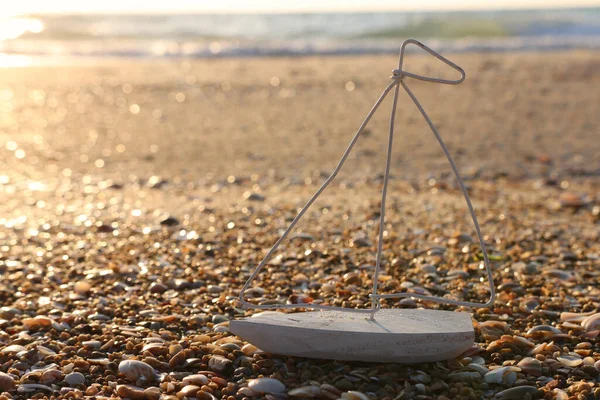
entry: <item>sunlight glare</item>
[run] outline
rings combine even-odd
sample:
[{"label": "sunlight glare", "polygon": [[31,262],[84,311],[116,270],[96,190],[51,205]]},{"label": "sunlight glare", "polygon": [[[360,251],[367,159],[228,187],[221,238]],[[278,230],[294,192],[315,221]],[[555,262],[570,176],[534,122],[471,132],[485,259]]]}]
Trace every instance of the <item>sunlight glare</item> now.
[{"label": "sunlight glare", "polygon": [[7,68],[22,67],[31,66],[33,63],[32,57],[23,55],[15,55],[3,53],[0,53],[0,68]]},{"label": "sunlight glare", "polygon": [[28,33],[41,33],[44,29],[44,25],[42,21],[36,18],[7,18],[9,19],[0,20],[0,40],[14,39]]}]

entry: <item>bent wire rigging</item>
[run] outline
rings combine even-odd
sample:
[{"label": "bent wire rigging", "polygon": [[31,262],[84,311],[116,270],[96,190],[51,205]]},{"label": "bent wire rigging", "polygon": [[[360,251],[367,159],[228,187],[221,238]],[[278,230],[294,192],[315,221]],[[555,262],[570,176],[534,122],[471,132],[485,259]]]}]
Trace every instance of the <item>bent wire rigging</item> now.
[{"label": "bent wire rigging", "polygon": [[[444,304],[482,308],[492,306],[495,300],[495,291],[492,273],[484,241],[476,215],[464,183],[452,158],[441,136],[415,95],[407,86],[406,78],[416,79],[427,82],[454,85],[462,83],[465,78],[465,72],[458,66],[438,53],[416,40],[409,39],[402,43],[399,57],[398,68],[393,70],[390,82],[377,100],[356,132],[332,173],[315,193],[307,202],[250,276],[240,291],[239,299],[243,307],[257,309],[291,309],[304,308],[320,310],[331,310],[370,314],[372,320],[377,311],[381,309],[380,300],[394,298],[412,298]],[[469,302],[438,297],[407,293],[378,294],[378,280],[383,249],[383,235],[385,219],[385,208],[390,171],[395,117],[400,86],[404,89],[415,105],[429,126],[451,166],[469,210],[483,255],[483,260],[487,274],[490,293],[490,299],[485,303]],[[356,309],[307,303],[295,304],[282,304],[256,305],[245,300],[244,295],[249,286],[263,269],[274,253],[310,207],[338,174],[366,126],[385,98],[395,87],[390,120],[385,172],[381,197],[381,210],[380,214],[376,263],[373,279],[373,289],[370,297],[372,304],[371,309]],[[402,70],[405,50],[409,44],[414,44],[460,73],[461,77],[456,80],[439,79],[416,74]]]}]

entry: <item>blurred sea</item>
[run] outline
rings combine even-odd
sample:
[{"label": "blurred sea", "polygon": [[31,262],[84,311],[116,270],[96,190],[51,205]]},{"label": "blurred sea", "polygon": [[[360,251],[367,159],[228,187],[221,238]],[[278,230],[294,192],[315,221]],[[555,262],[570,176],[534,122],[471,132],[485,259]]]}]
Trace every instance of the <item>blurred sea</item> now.
[{"label": "blurred sea", "polygon": [[352,13],[207,15],[203,14],[131,15],[32,15],[0,19],[0,54],[4,56],[75,57],[137,57],[148,58],[340,54],[397,53],[401,40],[411,37],[425,40],[436,49],[446,52],[545,50],[585,48],[600,49],[600,8],[536,10],[453,12],[392,12]]}]

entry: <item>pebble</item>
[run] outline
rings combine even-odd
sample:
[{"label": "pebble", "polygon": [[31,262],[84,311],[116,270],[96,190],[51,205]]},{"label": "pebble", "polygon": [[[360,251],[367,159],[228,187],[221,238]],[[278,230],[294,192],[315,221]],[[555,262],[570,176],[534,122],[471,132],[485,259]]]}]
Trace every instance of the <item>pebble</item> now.
[{"label": "pebble", "polygon": [[577,208],[585,206],[588,202],[586,201],[585,196],[576,193],[570,192],[562,192],[559,197],[559,202],[562,207],[570,207]]},{"label": "pebble", "polygon": [[517,378],[517,374],[520,370],[520,368],[510,367],[501,367],[490,371],[484,375],[484,381],[487,383],[504,384],[510,386],[515,382]]},{"label": "pebble", "polygon": [[169,216],[160,221],[160,225],[170,227],[176,226],[181,224],[180,223],[175,217]]},{"label": "pebble", "polygon": [[251,380],[248,384],[248,387],[254,391],[260,393],[284,393],[286,390],[285,386],[279,381],[275,379],[271,378],[259,378]]},{"label": "pebble", "polygon": [[563,356],[558,356],[556,359],[562,364],[566,366],[573,367],[577,367],[583,364],[583,360],[581,358],[573,356],[565,355]]},{"label": "pebble", "polygon": [[0,307],[0,318],[4,319],[9,320],[13,319],[15,316],[23,314],[22,313],[22,311],[18,309],[12,307],[2,306],[4,307]]},{"label": "pebble", "polygon": [[169,288],[165,285],[161,283],[154,282],[150,285],[150,289],[149,287],[151,293],[156,293],[161,294],[167,291],[168,289]]},{"label": "pebble", "polygon": [[471,380],[480,379],[481,377],[480,373],[478,372],[463,371],[461,372],[453,372],[448,374],[447,377],[450,381],[459,381]]},{"label": "pebble", "polygon": [[331,399],[338,399],[341,393],[336,387],[326,383],[320,386],[321,392],[324,397]]},{"label": "pebble", "polygon": [[302,386],[304,387],[295,388],[288,392],[288,395],[293,397],[310,398],[317,398],[324,395],[323,394],[320,387],[316,386]]},{"label": "pebble", "polygon": [[135,360],[125,360],[120,362],[118,369],[119,373],[125,375],[132,383],[136,383],[140,379],[144,379],[148,381],[152,381],[156,379],[156,373],[153,367],[146,363],[141,361]]},{"label": "pebble", "polygon": [[365,394],[357,391],[347,391],[349,392],[342,393],[341,398],[347,400],[371,400]]},{"label": "pebble", "polygon": [[5,354],[12,353],[19,353],[26,350],[27,349],[23,346],[19,345],[14,344],[16,345],[12,345],[4,347],[0,352],[1,353]]},{"label": "pebble", "polygon": [[197,397],[196,394],[201,390],[201,386],[191,385],[190,384],[185,386],[176,394],[181,398],[186,397],[190,398]]},{"label": "pebble", "polygon": [[63,374],[60,370],[53,368],[54,369],[50,369],[43,372],[40,378],[40,382],[43,384],[48,385],[58,381],[62,378],[63,378]]},{"label": "pebble", "polygon": [[146,394],[144,389],[136,386],[130,385],[117,385],[116,390],[118,395],[124,398],[128,398],[132,400],[147,400],[148,398]]},{"label": "pebble", "polygon": [[581,323],[582,328],[583,328],[587,331],[597,330],[600,329],[600,313],[596,313],[586,317]]},{"label": "pebble", "polygon": [[537,398],[538,390],[536,387],[530,386],[519,386],[517,387],[513,387],[502,391],[496,394],[495,397],[496,399],[507,400],[520,400],[524,399],[528,395],[533,397],[531,398]]},{"label": "pebble", "polygon": [[247,387],[242,387],[237,391],[238,396],[251,397],[255,397],[259,395],[260,394]]},{"label": "pebble", "polygon": [[92,340],[88,341],[83,341],[81,344],[84,346],[92,348],[97,349],[101,347],[103,343],[101,341],[95,340]]},{"label": "pebble", "polygon": [[29,328],[42,327],[46,327],[51,325],[53,321],[49,318],[45,316],[37,316],[33,318],[26,318],[22,320],[22,323],[24,327]]},{"label": "pebble", "polygon": [[234,367],[232,361],[224,357],[220,356],[213,356],[209,361],[208,365],[211,370],[220,374],[226,375],[230,375],[234,372]]},{"label": "pebble", "polygon": [[492,320],[490,321],[486,321],[479,324],[479,329],[481,333],[485,340],[496,340],[500,338],[503,334],[508,333],[510,329],[507,325],[507,323],[503,321],[498,321]]},{"label": "pebble", "polygon": [[532,336],[537,333],[548,333],[554,335],[563,333],[557,328],[549,325],[538,325],[528,330],[526,334],[528,336]]},{"label": "pebble", "polygon": [[50,387],[46,385],[29,383],[27,384],[20,384],[17,389],[17,391],[21,393],[25,393],[32,392],[38,390],[44,390],[50,392],[54,392],[54,390]]},{"label": "pebble", "polygon": [[257,347],[253,345],[248,343],[241,348],[241,351],[247,356],[251,356],[255,353],[260,351]]},{"label": "pebble", "polygon": [[359,275],[358,274],[354,272],[350,272],[343,275],[343,281],[346,285],[355,284],[359,284],[361,280]]},{"label": "pebble", "polygon": [[530,357],[524,357],[517,365],[524,373],[529,374],[535,376],[542,376],[542,363],[538,359]]},{"label": "pebble", "polygon": [[262,194],[254,192],[250,192],[248,191],[243,194],[244,199],[251,201],[261,202],[265,201],[265,197]]},{"label": "pebble", "polygon": [[15,380],[9,375],[3,372],[0,372],[0,392],[3,391],[7,391],[12,390],[15,385]]},{"label": "pebble", "polygon": [[194,374],[186,376],[182,380],[182,382],[189,384],[191,384],[200,386],[207,385],[210,381],[208,377],[202,374]]},{"label": "pebble", "polygon": [[554,389],[555,399],[556,400],[567,400],[569,399],[569,395],[564,391],[560,389]]},{"label": "pebble", "polygon": [[468,368],[477,372],[481,374],[481,376],[483,376],[487,373],[490,371],[485,367],[485,366],[473,363],[471,363],[467,365],[467,369]]},{"label": "pebble", "polygon": [[85,377],[82,373],[78,372],[74,372],[67,374],[64,379],[65,382],[71,386],[76,386],[85,384]]},{"label": "pebble", "polygon": [[217,314],[212,317],[212,321],[214,324],[218,324],[229,321],[229,318],[226,316]]},{"label": "pebble", "polygon": [[91,289],[91,284],[86,281],[80,281],[76,283],[75,282],[74,289],[75,293],[83,295],[88,293]]}]

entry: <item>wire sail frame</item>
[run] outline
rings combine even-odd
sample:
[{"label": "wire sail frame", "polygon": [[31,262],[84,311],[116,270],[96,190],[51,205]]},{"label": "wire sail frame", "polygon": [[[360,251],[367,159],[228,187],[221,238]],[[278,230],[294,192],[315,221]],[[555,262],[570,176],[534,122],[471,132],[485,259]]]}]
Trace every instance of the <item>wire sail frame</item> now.
[{"label": "wire sail frame", "polygon": [[[482,308],[493,306],[495,299],[495,291],[492,273],[484,241],[476,215],[467,191],[458,169],[437,129],[416,97],[406,84],[405,79],[410,78],[427,82],[453,85],[457,85],[463,82],[465,78],[465,72],[458,66],[438,53],[416,40],[409,39],[402,43],[399,58],[398,68],[393,70],[391,81],[377,100],[358,129],[334,170],[322,185],[308,201],[300,211],[253,272],[240,291],[239,299],[243,307],[257,309],[308,309],[341,311],[370,314],[372,320],[377,311],[381,309],[380,299],[405,298],[413,298],[443,304]],[[485,303],[470,302],[409,293],[378,294],[378,280],[382,255],[387,191],[390,171],[395,118],[400,86],[404,89],[412,100],[431,129],[451,166],[467,205],[483,255],[483,260],[487,274],[491,299]],[[372,304],[371,309],[356,309],[341,307],[327,306],[309,303],[256,305],[245,300],[244,295],[252,282],[264,268],[275,252],[310,207],[338,174],[364,129],[383,101],[393,88],[395,88],[390,120],[386,163],[381,200],[381,206],[375,271],[373,278],[373,289],[370,297]],[[402,70],[405,50],[410,43],[417,46],[460,73],[461,77],[456,80],[450,80],[427,77]]]}]

